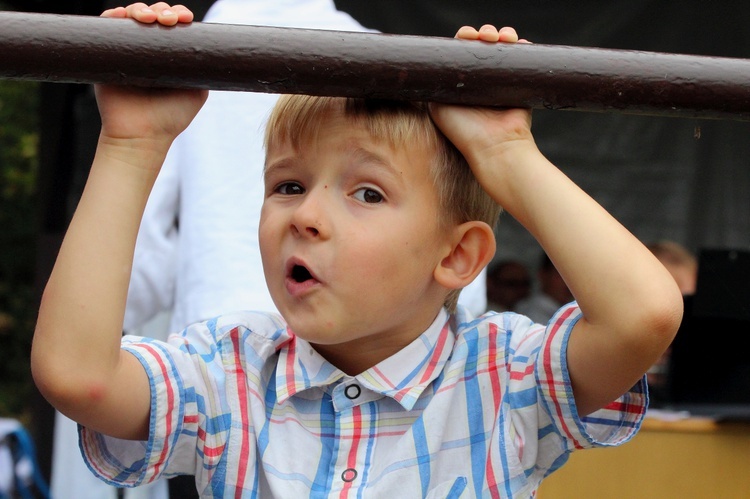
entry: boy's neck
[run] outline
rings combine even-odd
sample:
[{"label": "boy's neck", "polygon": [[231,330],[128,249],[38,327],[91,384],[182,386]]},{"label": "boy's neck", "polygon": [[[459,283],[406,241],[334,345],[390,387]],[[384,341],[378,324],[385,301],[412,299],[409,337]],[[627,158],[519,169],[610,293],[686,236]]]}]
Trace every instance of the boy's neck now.
[{"label": "boy's neck", "polygon": [[379,335],[375,337],[360,339],[354,341],[330,345],[311,344],[320,355],[337,368],[349,376],[356,376],[377,365],[405,348],[424,333],[434,323],[443,307],[441,307],[421,329],[416,328],[408,334],[403,334],[388,336]]}]

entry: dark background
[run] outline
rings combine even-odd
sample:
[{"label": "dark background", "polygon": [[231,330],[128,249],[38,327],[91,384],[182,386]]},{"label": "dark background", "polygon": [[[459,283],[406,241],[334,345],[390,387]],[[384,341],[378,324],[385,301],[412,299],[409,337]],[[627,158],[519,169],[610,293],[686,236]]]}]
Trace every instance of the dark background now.
[{"label": "dark background", "polygon": [[[750,124],[743,122],[556,111],[534,111],[534,132],[541,150],[644,242],[665,238],[674,240],[697,252],[702,248],[750,248]],[[388,33],[452,36],[460,25],[513,25],[522,36],[538,43],[642,50],[746,58],[750,56],[750,1],[643,0],[517,1],[423,0],[339,0],[335,3],[367,26]],[[88,168],[98,132],[98,115],[89,86],[46,83],[40,85],[40,122],[39,227],[37,277],[39,291],[47,277]],[[498,228],[498,259],[514,256],[534,267],[540,250],[530,236],[509,217],[503,217]],[[65,14],[98,15],[110,1],[17,0],[4,2],[16,10]],[[48,474],[52,424],[50,407],[37,399],[32,430],[41,446],[39,458]],[[195,0],[181,2],[192,8],[200,19],[212,2]]]},{"label": "dark background", "polygon": [[[673,239],[694,250],[704,247],[750,247],[750,205],[742,202],[750,197],[748,124],[743,122],[555,111],[535,111],[534,133],[543,152],[644,241],[662,238]],[[529,0],[525,1],[385,0],[366,2],[359,0],[336,0],[336,4],[369,27],[390,33],[451,36],[461,24],[480,25],[485,22],[516,27],[521,35],[537,43],[601,47],[748,58],[750,51],[750,32],[743,22],[750,18],[750,2],[735,1],[617,0],[602,2],[591,0],[568,1]],[[89,89],[82,85],[46,84],[42,86],[42,198],[51,204],[42,220],[49,230],[64,228],[89,162],[98,116]],[[498,259],[519,255],[532,266],[539,251],[532,239],[508,217],[500,223]],[[8,2],[19,10],[96,15],[111,1],[84,1],[18,0]],[[194,0],[185,2],[201,17],[213,2]]]}]

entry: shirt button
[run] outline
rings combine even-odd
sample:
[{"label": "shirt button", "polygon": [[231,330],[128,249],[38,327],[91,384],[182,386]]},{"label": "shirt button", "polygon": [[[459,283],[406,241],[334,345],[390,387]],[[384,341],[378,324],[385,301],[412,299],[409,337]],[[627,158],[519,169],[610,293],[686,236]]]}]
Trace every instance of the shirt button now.
[{"label": "shirt button", "polygon": [[348,399],[353,400],[359,397],[361,393],[361,389],[358,385],[354,384],[347,386],[344,391],[345,395]]},{"label": "shirt button", "polygon": [[345,470],[342,473],[341,477],[344,482],[352,482],[356,479],[358,474],[355,468],[349,468]]}]

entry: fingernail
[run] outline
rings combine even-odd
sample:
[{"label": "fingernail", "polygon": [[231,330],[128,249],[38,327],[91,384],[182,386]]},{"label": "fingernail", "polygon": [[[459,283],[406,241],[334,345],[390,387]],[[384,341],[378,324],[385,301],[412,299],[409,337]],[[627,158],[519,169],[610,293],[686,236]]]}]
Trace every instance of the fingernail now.
[{"label": "fingernail", "polygon": [[174,13],[174,12],[168,9],[166,9],[162,11],[162,15],[165,16],[173,15]]}]

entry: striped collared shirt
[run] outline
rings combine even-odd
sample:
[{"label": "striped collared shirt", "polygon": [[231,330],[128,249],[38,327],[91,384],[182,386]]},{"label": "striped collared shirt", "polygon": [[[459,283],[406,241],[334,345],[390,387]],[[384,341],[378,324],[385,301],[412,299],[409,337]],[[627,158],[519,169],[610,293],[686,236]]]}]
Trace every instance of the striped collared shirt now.
[{"label": "striped collared shirt", "polygon": [[323,359],[307,342],[291,334],[277,315],[245,312],[225,316],[189,327],[166,342],[126,336],[122,346],[138,357],[150,377],[152,392],[150,436],[147,442],[121,441],[83,429],[81,433],[82,450],[92,470],[107,481],[130,486],[177,474],[194,474],[201,497],[378,497],[532,497],[542,479],[565,463],[571,450],[619,444],[631,438],[640,426],[648,402],[644,380],[607,407],[582,419],[577,417],[565,358],[568,336],[581,311],[573,304],[559,310],[546,328],[514,313],[488,314],[474,320],[461,310],[453,317],[442,311],[428,330],[407,347],[358,376],[348,376]]}]

